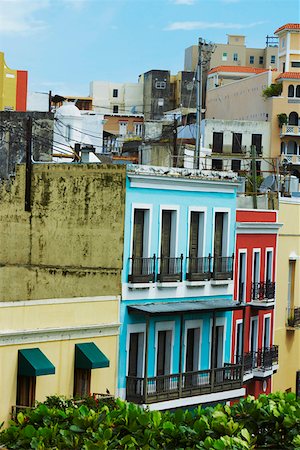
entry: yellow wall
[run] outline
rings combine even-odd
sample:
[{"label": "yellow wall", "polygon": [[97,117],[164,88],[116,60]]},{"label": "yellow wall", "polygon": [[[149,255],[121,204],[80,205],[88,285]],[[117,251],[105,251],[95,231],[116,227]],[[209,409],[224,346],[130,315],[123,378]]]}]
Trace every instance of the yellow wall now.
[{"label": "yellow wall", "polygon": [[287,310],[288,280],[288,275],[289,259],[297,256],[295,269],[296,269],[295,275],[294,306],[300,306],[300,201],[293,203],[288,200],[281,199],[280,204],[278,221],[283,224],[279,234],[276,284],[276,298],[275,323],[275,344],[279,346],[279,368],[278,373],[273,376],[273,391],[284,391],[291,388],[295,392],[296,371],[300,369],[300,329],[293,330],[287,330],[286,324]]},{"label": "yellow wall", "polygon": [[16,97],[17,75],[17,71],[9,68],[6,65],[3,52],[0,52],[0,111],[6,109],[16,110]]}]

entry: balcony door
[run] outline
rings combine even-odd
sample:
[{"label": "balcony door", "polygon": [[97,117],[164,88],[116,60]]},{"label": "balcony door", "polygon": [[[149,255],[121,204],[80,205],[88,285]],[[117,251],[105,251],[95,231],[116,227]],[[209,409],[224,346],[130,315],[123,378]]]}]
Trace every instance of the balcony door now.
[{"label": "balcony door", "polygon": [[195,211],[191,211],[190,216],[190,222],[189,245],[189,268],[191,272],[203,272],[203,262],[199,259],[203,256],[204,232],[204,212]]},{"label": "balcony door", "polygon": [[266,278],[265,278],[267,283],[271,282],[272,280],[272,276],[273,258],[273,250],[267,250],[266,255]]},{"label": "balcony door", "polygon": [[137,332],[135,333],[130,333],[129,344],[128,370],[128,376],[132,377],[143,378],[144,358],[144,332]]},{"label": "balcony door", "polygon": [[178,269],[175,258],[176,252],[176,210],[162,210],[161,223],[161,235],[160,258],[160,273],[166,275],[170,274],[175,274]]},{"label": "balcony door", "polygon": [[158,332],[157,341],[157,376],[161,376],[170,374],[171,368],[171,356],[172,334],[172,330],[163,330]]},{"label": "balcony door", "polygon": [[270,348],[270,330],[271,320],[270,316],[265,316],[264,319],[264,326],[263,345],[263,349],[265,350]]},{"label": "balcony door", "polygon": [[240,364],[242,363],[243,347],[243,323],[242,321],[238,321],[237,323],[236,321],[236,343],[235,356],[235,360],[236,364]]},{"label": "balcony door", "polygon": [[253,317],[251,318],[250,335],[250,351],[252,355],[252,357],[254,368],[256,365],[257,356],[258,342],[258,317]]},{"label": "balcony door", "polygon": [[133,220],[132,243],[132,275],[137,276],[143,275],[147,275],[151,272],[147,259],[149,251],[149,217],[150,213],[149,209],[136,208],[134,209]]},{"label": "balcony door", "polygon": [[239,302],[244,302],[246,298],[246,252],[242,250],[239,254],[239,271],[238,292],[238,298]]}]

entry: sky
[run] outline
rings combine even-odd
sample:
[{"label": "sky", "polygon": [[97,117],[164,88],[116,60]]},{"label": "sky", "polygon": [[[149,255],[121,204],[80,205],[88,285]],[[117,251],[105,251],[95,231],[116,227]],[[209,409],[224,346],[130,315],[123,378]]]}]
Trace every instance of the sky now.
[{"label": "sky", "polygon": [[264,48],[267,35],[272,35],[277,28],[283,24],[300,22],[300,0],[0,0],[0,50],[5,53],[6,64],[12,69],[27,70],[29,79],[29,92],[51,92],[56,94],[85,96],[89,94],[89,82],[95,80],[102,80],[114,82],[137,82],[139,74],[152,69],[170,70],[172,74],[184,69],[184,49],[197,43],[199,38],[218,43],[227,43],[227,34],[245,34],[247,47]]}]

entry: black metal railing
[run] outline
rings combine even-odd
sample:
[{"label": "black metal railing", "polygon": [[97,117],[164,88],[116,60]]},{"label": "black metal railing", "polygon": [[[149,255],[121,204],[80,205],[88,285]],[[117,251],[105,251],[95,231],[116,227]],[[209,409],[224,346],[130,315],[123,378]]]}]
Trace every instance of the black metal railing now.
[{"label": "black metal railing", "polygon": [[220,257],[214,257],[213,260],[213,269],[212,276],[214,280],[218,280],[233,279],[233,267],[234,255],[233,255],[229,257],[218,256]]},{"label": "black metal railing", "polygon": [[158,281],[163,282],[182,281],[183,273],[183,256],[182,253],[180,257],[159,257],[159,272],[157,276]]},{"label": "black metal railing", "polygon": [[156,261],[156,257],[154,253],[153,257],[148,258],[140,257],[135,257],[129,258],[130,266],[128,281],[132,283],[147,283],[156,281],[155,280]]},{"label": "black metal railing", "polygon": [[170,400],[233,389],[242,386],[243,379],[242,374],[242,365],[227,364],[225,367],[212,369],[151,377],[147,378],[135,377],[126,377],[126,400],[137,403],[151,403]]},{"label": "black metal railing", "polygon": [[293,307],[287,309],[287,326],[294,328],[296,328],[300,327],[300,307]]},{"label": "black metal railing", "polygon": [[275,298],[275,282],[268,281],[266,282],[260,282],[252,283],[252,300],[256,301],[260,301],[264,302],[270,300],[274,300]]},{"label": "black metal railing", "polygon": [[275,345],[268,348],[261,349],[252,352],[248,352],[243,355],[236,355],[235,358],[236,364],[240,364],[244,363],[244,375],[251,373],[254,369],[263,370],[271,369],[273,366],[278,364],[278,346]]},{"label": "black metal railing", "polygon": [[191,281],[195,281],[208,280],[211,278],[211,255],[207,256],[209,257],[188,257],[187,260],[188,272],[187,270],[186,276],[187,280]]}]

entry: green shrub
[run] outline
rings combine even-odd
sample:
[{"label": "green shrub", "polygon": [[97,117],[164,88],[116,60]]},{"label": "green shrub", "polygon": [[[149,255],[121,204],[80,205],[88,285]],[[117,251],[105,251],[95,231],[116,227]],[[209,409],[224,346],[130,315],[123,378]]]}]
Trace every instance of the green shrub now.
[{"label": "green shrub", "polygon": [[274,83],[276,84],[271,84],[270,86],[263,90],[262,96],[267,99],[268,98],[276,96],[280,96],[282,92],[282,83]]}]

